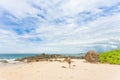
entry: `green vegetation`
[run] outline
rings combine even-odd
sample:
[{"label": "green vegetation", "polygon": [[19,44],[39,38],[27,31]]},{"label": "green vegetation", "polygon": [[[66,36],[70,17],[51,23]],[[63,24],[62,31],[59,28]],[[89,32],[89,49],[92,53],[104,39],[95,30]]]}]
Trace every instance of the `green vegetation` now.
[{"label": "green vegetation", "polygon": [[117,50],[112,50],[107,52],[103,52],[99,54],[99,62],[106,63],[115,64],[119,64],[120,66],[120,49],[115,49]]}]

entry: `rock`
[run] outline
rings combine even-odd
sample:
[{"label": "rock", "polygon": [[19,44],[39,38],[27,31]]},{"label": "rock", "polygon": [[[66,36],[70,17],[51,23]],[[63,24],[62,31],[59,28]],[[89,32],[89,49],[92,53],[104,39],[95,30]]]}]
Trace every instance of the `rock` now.
[{"label": "rock", "polygon": [[25,58],[17,58],[19,59],[15,59],[14,61],[25,62],[26,62],[27,59]]},{"label": "rock", "polygon": [[64,66],[62,66],[62,68],[67,68]]},{"label": "rock", "polygon": [[[55,61],[64,62],[62,61],[57,60],[60,58],[67,58],[69,56],[65,56],[60,54],[48,54],[42,53],[44,54],[39,54],[34,56],[30,56],[21,58],[15,59],[15,61],[25,62],[29,62],[27,63],[32,62],[46,61],[52,61],[53,58],[54,60]],[[81,59],[81,57],[71,56],[72,59]]]},{"label": "rock", "polygon": [[53,62],[53,60],[51,59],[48,61]]},{"label": "rock", "polygon": [[76,65],[73,65],[73,67],[76,67]]},{"label": "rock", "polygon": [[94,63],[98,62],[98,53],[94,51],[90,50],[92,51],[88,51],[85,56],[85,60],[88,62]]},{"label": "rock", "polygon": [[0,60],[0,62],[4,63],[8,63],[8,61],[6,60]]}]

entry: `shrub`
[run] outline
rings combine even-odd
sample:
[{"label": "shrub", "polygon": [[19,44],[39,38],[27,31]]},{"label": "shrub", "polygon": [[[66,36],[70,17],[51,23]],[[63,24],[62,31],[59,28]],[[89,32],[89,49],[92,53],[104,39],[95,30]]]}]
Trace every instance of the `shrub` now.
[{"label": "shrub", "polygon": [[99,54],[99,62],[104,63],[116,64],[120,64],[120,49],[115,49],[117,50],[112,50],[107,52],[103,52]]}]

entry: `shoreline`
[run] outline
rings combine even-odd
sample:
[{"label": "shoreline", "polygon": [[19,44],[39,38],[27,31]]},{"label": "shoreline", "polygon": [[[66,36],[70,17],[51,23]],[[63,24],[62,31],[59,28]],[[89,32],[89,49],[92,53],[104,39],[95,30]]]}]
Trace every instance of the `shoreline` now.
[{"label": "shoreline", "polygon": [[[29,62],[39,62],[39,61],[64,61],[60,59],[64,59],[65,60],[67,57],[71,57],[72,59],[83,59],[84,58],[83,56],[75,56],[76,54],[73,56],[73,54],[70,56],[70,54],[68,55],[68,54],[67,55],[63,55],[63,54],[45,54],[43,53],[43,54],[39,54],[39,55],[37,54],[38,55],[30,56],[29,55],[25,57],[20,57],[20,58],[12,58],[12,59],[6,59],[4,58],[4,59],[0,59],[0,63],[6,63],[7,64],[7,63],[13,63],[13,64],[17,64],[18,62],[26,62],[26,63],[29,63]],[[11,55],[9,54],[9,56]],[[21,55],[23,55],[21,54]],[[11,54],[12,55],[12,54]],[[17,54],[16,54],[17,55]],[[20,54],[19,54],[20,55]],[[30,54],[31,55],[31,54]],[[13,56],[12,57],[13,57]]]}]

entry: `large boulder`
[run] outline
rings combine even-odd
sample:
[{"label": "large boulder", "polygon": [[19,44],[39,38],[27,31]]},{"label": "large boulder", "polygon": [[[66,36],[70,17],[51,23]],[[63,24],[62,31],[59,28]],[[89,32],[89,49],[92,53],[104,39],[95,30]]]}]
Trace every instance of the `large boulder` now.
[{"label": "large boulder", "polygon": [[92,50],[90,51],[88,51],[85,56],[85,60],[88,62],[94,63],[98,62],[98,53]]}]

